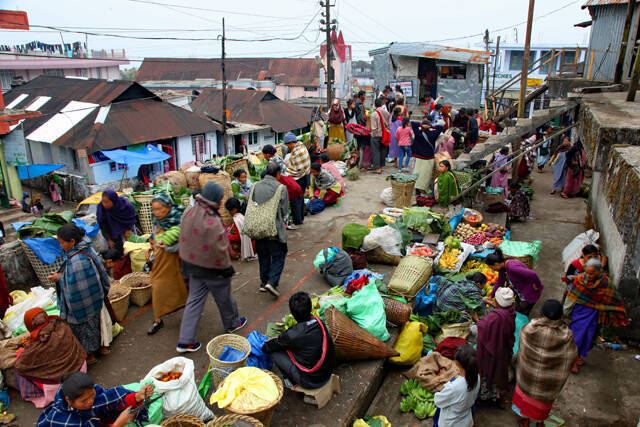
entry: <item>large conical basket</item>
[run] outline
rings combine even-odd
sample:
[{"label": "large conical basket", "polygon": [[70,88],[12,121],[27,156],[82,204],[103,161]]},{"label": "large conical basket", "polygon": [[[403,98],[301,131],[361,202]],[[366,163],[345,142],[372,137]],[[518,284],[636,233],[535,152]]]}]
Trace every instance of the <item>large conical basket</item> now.
[{"label": "large conical basket", "polygon": [[218,211],[225,226],[229,226],[233,220],[228,210],[224,207],[227,199],[234,196],[233,194],[230,175],[224,171],[220,171],[216,174],[210,173],[201,173],[199,177],[200,187],[203,189],[207,182],[212,181],[216,183],[222,187],[224,191],[224,194],[219,204],[220,207]]},{"label": "large conical basket", "polygon": [[386,320],[398,326],[402,326],[409,321],[412,310],[410,305],[389,297],[382,297],[385,308]]},{"label": "large conical basket", "polygon": [[393,199],[395,208],[403,208],[412,206],[412,199],[414,191],[415,186],[415,182],[401,183],[391,179],[391,183]]},{"label": "large conical basket", "polygon": [[398,356],[398,352],[359,326],[352,320],[332,306],[324,312],[326,323],[334,343],[336,354],[339,358],[352,360],[359,359],[377,359]]}]

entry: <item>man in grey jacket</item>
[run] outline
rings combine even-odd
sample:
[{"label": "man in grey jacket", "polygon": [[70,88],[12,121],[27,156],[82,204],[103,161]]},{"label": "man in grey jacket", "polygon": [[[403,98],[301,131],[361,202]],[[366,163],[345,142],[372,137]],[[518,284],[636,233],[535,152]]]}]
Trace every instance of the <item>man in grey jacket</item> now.
[{"label": "man in grey jacket", "polygon": [[287,253],[287,239],[285,221],[288,211],[288,193],[285,187],[277,181],[281,174],[280,165],[271,161],[266,168],[264,179],[254,184],[253,199],[250,203],[262,204],[272,199],[277,193],[280,186],[281,188],[278,206],[274,220],[276,224],[277,235],[269,238],[255,240],[257,256],[258,256],[261,283],[259,292],[269,292],[279,298],[278,286],[281,274],[283,270]]}]

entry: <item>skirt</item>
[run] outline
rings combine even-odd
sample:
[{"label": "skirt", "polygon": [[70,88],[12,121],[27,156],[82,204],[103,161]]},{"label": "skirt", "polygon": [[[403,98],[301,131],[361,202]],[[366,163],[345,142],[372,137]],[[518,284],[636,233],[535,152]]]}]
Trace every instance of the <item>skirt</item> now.
[{"label": "skirt", "polygon": [[554,189],[558,189],[562,190],[564,187],[566,178],[567,170],[565,167],[566,162],[565,159],[566,153],[564,152],[559,154],[553,165],[553,174],[554,180],[552,188]]},{"label": "skirt", "polygon": [[101,313],[95,313],[89,317],[86,322],[77,324],[69,323],[70,328],[84,349],[87,354],[91,354],[97,351],[101,346]]},{"label": "skirt", "polygon": [[584,170],[580,169],[577,174],[570,168],[567,168],[565,182],[563,191],[568,195],[572,195],[573,196],[579,194],[581,190],[582,183],[584,179]]},{"label": "skirt", "polygon": [[508,182],[510,173],[506,171],[504,172],[499,171],[492,176],[491,182],[490,186],[494,188],[500,187],[504,189],[504,194],[505,198],[509,195],[507,194],[508,190]]},{"label": "skirt", "polygon": [[154,249],[155,259],[150,275],[152,287],[152,304],[155,317],[159,319],[163,316],[179,309],[185,306],[188,295],[188,291],[182,276],[180,268],[180,261],[178,253],[170,253],[160,249]]},{"label": "skirt", "polygon": [[574,338],[580,357],[586,357],[597,330],[598,322],[598,310],[579,304],[574,305],[572,312],[570,328],[574,336]]},{"label": "skirt", "polygon": [[342,125],[329,125],[328,134],[329,134],[329,138],[335,138],[339,139],[343,141],[346,141],[344,126]]},{"label": "skirt", "polygon": [[414,173],[419,175],[415,185],[416,189],[424,191],[428,191],[431,187],[435,160],[433,159],[424,159],[416,158],[414,170]]},{"label": "skirt", "polygon": [[523,418],[527,418],[534,421],[541,422],[546,420],[549,416],[552,407],[552,403],[545,403],[532,398],[523,393],[517,384],[515,390],[512,400],[512,410],[518,415]]}]

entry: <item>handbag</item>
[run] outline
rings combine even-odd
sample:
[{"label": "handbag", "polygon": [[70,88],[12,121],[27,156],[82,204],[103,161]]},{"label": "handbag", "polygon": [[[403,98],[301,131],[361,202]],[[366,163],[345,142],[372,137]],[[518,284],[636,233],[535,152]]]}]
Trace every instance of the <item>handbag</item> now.
[{"label": "handbag", "polygon": [[385,146],[389,146],[390,144],[391,136],[389,131],[387,130],[382,117],[381,113],[378,111],[376,111],[379,117],[382,130],[382,137],[381,144]]},{"label": "handbag", "polygon": [[256,203],[254,199],[254,191],[256,186],[253,186],[249,195],[248,200],[244,226],[240,232],[245,235],[254,240],[258,240],[275,237],[278,234],[276,225],[277,211],[284,185],[279,185],[275,193],[272,198],[261,204]]}]

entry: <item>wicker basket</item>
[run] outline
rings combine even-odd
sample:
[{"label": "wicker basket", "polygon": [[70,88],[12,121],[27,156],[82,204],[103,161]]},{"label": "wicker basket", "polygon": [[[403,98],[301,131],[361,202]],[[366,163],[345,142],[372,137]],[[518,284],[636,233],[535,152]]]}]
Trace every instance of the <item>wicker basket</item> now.
[{"label": "wicker basket", "polygon": [[506,254],[504,254],[505,259],[512,259],[517,260],[525,264],[529,269],[533,269],[535,263],[533,258],[531,255],[521,256],[513,256]]},{"label": "wicker basket", "polygon": [[224,206],[227,199],[234,196],[231,185],[231,179],[228,173],[220,170],[217,174],[207,173],[202,173],[199,178],[201,187],[204,188],[207,182],[212,181],[217,183],[223,188],[224,192],[223,198],[221,199],[219,211],[218,211],[226,227],[232,223],[232,218],[228,211]]},{"label": "wicker basket", "polygon": [[176,194],[180,189],[182,187],[187,187],[187,180],[185,176],[182,172],[178,171],[170,171],[158,177],[154,180],[154,184],[157,185],[166,182],[170,182],[172,185]]},{"label": "wicker basket", "polygon": [[[248,340],[241,336],[233,334],[223,334],[212,339],[207,345],[207,353],[209,357],[212,370],[212,375],[214,386],[217,387],[225,377],[237,369],[246,365],[246,361],[251,351],[251,346]],[[245,354],[241,360],[233,362],[227,362],[218,359],[226,345]]]},{"label": "wicker basket", "polygon": [[415,296],[422,287],[426,284],[432,273],[433,262],[430,258],[426,258],[413,255],[408,255],[403,258],[396,269],[389,283],[388,288],[391,293],[405,297],[411,298]]},{"label": "wicker basket", "polygon": [[345,144],[334,144],[327,146],[326,151],[326,152],[330,159],[331,160],[335,161],[342,160],[343,154],[345,150]]},{"label": "wicker basket", "polygon": [[57,257],[53,264],[45,264],[31,249],[27,244],[22,241],[20,241],[22,247],[41,284],[44,286],[54,286],[55,284],[47,279],[48,276],[58,271],[64,260],[64,256]]},{"label": "wicker basket", "polygon": [[386,320],[398,326],[404,325],[409,319],[412,312],[412,309],[410,305],[397,300],[392,298],[382,297],[385,307]]},{"label": "wicker basket", "polygon": [[415,182],[403,183],[398,182],[392,179],[391,181],[392,193],[395,208],[403,208],[412,206],[412,200],[415,186]]},{"label": "wicker basket", "polygon": [[172,416],[167,419],[161,422],[161,426],[168,427],[205,427],[205,423],[201,420],[193,415],[181,414],[176,415]]},{"label": "wicker basket", "polygon": [[[465,208],[462,219],[466,223],[472,226],[472,227],[476,227],[480,225],[482,223],[483,219],[483,215],[479,212],[469,208]],[[477,219],[476,221],[472,221],[467,218],[467,213],[471,215],[471,216],[475,216]]]},{"label": "wicker basket", "polygon": [[258,412],[235,412],[227,407],[225,410],[230,413],[234,414],[251,416],[259,421],[266,427],[270,426],[271,421],[275,407],[281,400],[283,396],[283,384],[281,379],[272,372],[267,370],[262,370],[270,375],[276,384],[279,393],[278,397],[272,404]]},{"label": "wicker basket", "polygon": [[265,425],[256,419],[245,415],[233,414],[227,414],[217,418],[209,422],[205,427],[216,427],[237,426],[236,421],[240,421],[242,426],[247,426],[262,427]]},{"label": "wicker basket", "polygon": [[152,214],[151,207],[151,202],[154,196],[152,195],[134,195],[133,197],[135,201],[139,203],[140,205],[137,213],[141,228],[144,234],[153,234]]},{"label": "wicker basket", "polygon": [[352,320],[332,306],[324,312],[327,327],[333,340],[337,358],[349,360],[378,359],[397,356],[400,354],[387,344],[383,342],[373,335],[359,326]]},{"label": "wicker basket", "polygon": [[116,316],[116,320],[120,322],[127,316],[129,304],[131,290],[128,286],[124,286],[118,283],[114,282],[110,285],[109,295],[112,295],[117,292],[124,294],[124,295],[116,299],[110,299],[110,303]]},{"label": "wicker basket", "polygon": [[197,170],[199,171],[185,171],[183,172],[186,179],[188,189],[193,189],[200,188],[199,175],[200,177],[201,171]]},{"label": "wicker basket", "polygon": [[247,174],[249,173],[248,168],[248,163],[246,158],[242,158],[234,161],[230,163],[225,167],[225,171],[231,176],[233,176],[233,173],[237,170],[244,170]]},{"label": "wicker basket", "polygon": [[282,158],[284,158],[283,151],[283,145],[285,144],[278,144],[273,147],[276,149],[276,155],[277,155]]},{"label": "wicker basket", "polygon": [[[129,287],[131,291],[130,296],[130,302],[137,306],[141,307],[147,304],[151,300],[152,294],[150,275],[148,273],[140,272],[134,272],[123,276],[120,280],[120,284],[124,286]],[[138,283],[146,283],[147,285],[143,287],[134,287],[132,286]]]}]

